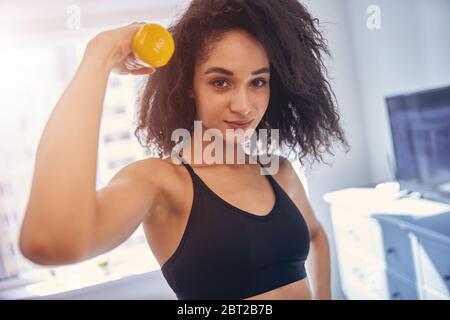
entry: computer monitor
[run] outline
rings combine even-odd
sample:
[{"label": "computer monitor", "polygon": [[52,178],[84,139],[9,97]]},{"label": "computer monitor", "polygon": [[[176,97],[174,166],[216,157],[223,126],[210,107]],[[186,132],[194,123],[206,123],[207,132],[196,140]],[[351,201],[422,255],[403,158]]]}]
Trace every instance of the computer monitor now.
[{"label": "computer monitor", "polygon": [[387,97],[386,101],[390,123],[392,140],[394,149],[395,165],[395,176],[401,188],[421,193],[424,198],[450,203],[450,86],[441,88]]}]

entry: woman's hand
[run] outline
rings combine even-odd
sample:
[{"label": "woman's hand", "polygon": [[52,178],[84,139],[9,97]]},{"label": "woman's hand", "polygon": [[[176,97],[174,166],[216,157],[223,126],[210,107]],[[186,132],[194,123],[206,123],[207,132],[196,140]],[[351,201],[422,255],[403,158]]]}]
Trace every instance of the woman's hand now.
[{"label": "woman's hand", "polygon": [[134,35],[144,23],[139,23],[135,22],[126,26],[104,31],[100,33],[90,40],[87,46],[85,54],[85,59],[94,59],[98,62],[102,63],[108,70],[120,74],[132,74],[136,75],[151,74],[156,70],[154,68],[141,65],[136,61],[133,58],[131,47],[131,41]]}]

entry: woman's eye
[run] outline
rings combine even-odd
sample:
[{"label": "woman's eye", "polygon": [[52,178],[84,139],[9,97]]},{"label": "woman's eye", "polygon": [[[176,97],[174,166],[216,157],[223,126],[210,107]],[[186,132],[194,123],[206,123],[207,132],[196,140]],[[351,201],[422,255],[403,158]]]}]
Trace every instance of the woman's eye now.
[{"label": "woman's eye", "polygon": [[[265,86],[267,82],[266,80],[261,78],[262,79],[256,79],[252,82],[257,83],[256,86],[257,87],[263,87]],[[258,84],[259,82],[259,86]]]},{"label": "woman's eye", "polygon": [[[222,88],[226,88],[222,85],[220,84],[222,84],[227,81],[225,80],[215,80],[211,82],[212,85],[217,88],[221,89]],[[215,85],[218,84],[220,85]]]},{"label": "woman's eye", "polygon": [[[214,87],[220,89],[224,89],[228,87],[228,85],[223,85],[228,83],[228,81],[223,79],[218,79],[220,80],[215,80],[210,82]],[[260,79],[256,79],[252,81],[252,86],[254,86],[258,88],[260,88],[264,87],[267,83],[267,82],[265,79],[261,78]]]}]

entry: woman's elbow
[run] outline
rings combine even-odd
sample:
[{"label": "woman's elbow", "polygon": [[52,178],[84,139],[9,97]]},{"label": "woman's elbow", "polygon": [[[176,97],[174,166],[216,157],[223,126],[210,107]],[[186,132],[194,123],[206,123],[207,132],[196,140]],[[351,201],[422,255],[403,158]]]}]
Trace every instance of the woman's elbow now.
[{"label": "woman's elbow", "polygon": [[83,254],[83,250],[74,244],[69,242],[66,240],[51,240],[41,236],[33,236],[21,230],[19,241],[19,248],[23,256],[34,263],[42,265],[59,265],[75,263],[81,261]]}]

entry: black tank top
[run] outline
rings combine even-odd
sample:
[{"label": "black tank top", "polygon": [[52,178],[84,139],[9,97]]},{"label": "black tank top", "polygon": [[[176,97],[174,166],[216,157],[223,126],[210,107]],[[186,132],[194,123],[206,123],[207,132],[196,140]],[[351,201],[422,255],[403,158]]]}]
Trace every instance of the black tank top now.
[{"label": "black tank top", "polygon": [[310,244],[308,227],[301,213],[293,202],[271,175],[266,175],[275,193],[275,205],[267,215],[259,216],[240,209],[222,199],[206,185],[189,164],[179,155],[180,159],[189,172],[193,183],[193,201],[189,217],[179,245],[173,254],[161,267],[162,272],[168,283],[179,299],[243,299],[263,293],[306,277],[305,264],[309,250]]}]

